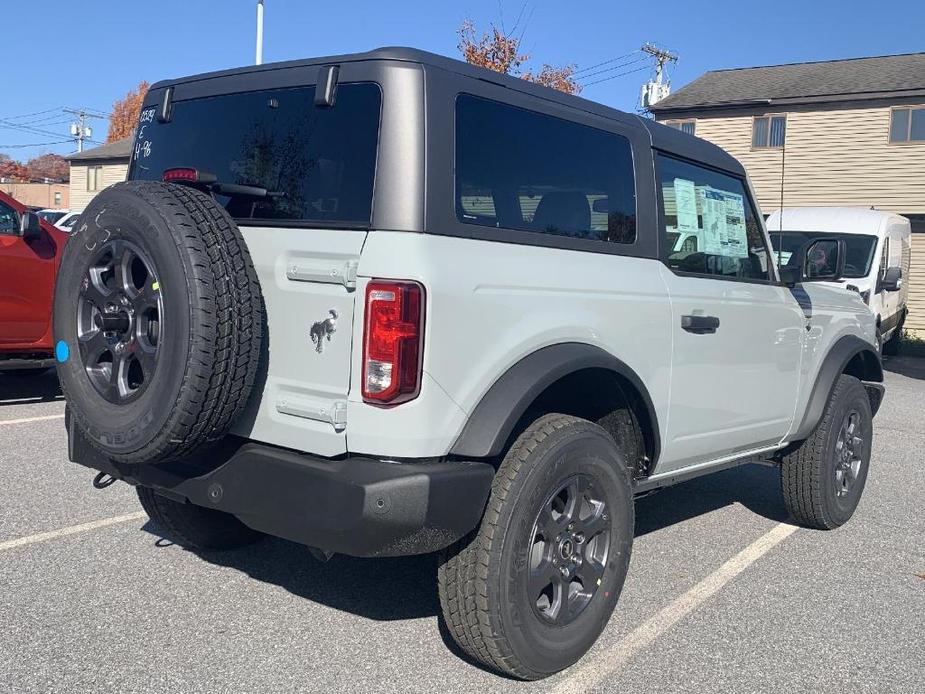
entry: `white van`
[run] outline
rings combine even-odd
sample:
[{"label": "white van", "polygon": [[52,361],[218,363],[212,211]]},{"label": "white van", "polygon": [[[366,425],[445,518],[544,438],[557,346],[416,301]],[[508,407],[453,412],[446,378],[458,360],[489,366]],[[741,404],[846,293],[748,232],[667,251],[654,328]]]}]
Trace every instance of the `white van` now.
[{"label": "white van", "polygon": [[785,266],[797,257],[796,251],[809,241],[822,236],[844,239],[846,246],[846,265],[843,278],[836,283],[857,290],[876,316],[878,332],[878,343],[885,354],[896,354],[902,338],[902,327],[907,314],[908,281],[911,258],[911,226],[908,218],[892,213],[870,209],[843,207],[794,207],[776,211],[769,216],[766,225],[780,265]]}]

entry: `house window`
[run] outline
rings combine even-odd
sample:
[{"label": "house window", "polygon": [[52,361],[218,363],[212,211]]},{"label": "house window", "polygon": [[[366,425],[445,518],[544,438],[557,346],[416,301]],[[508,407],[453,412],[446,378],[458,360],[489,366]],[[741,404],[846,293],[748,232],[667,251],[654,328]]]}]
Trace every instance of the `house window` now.
[{"label": "house window", "polygon": [[761,117],[756,117],[753,122],[752,148],[783,148],[785,143],[786,123],[786,116],[765,116]]},{"label": "house window", "polygon": [[100,165],[87,167],[87,191],[97,191],[102,188],[103,174],[103,167]]},{"label": "house window", "polygon": [[663,122],[668,126],[681,131],[687,134],[694,135],[696,127],[696,120],[692,119],[687,120],[671,120]]},{"label": "house window", "polygon": [[904,142],[925,141],[925,106],[895,108],[891,110],[890,142]]},{"label": "house window", "polygon": [[55,207],[60,207],[62,199],[62,195],[61,192],[55,192],[54,195],[54,203]]}]

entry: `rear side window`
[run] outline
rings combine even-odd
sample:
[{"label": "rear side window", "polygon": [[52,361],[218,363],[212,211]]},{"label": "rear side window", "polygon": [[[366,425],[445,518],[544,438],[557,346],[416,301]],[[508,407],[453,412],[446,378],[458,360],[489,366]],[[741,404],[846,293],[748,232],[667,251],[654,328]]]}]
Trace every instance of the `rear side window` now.
[{"label": "rear side window", "polygon": [[219,182],[266,188],[266,197],[248,195],[216,196],[235,219],[282,220],[323,225],[368,226],[370,222],[382,95],[376,83],[339,84],[333,107],[314,106],[314,86],[252,92],[175,102],[170,123],[160,123],[154,118],[155,108],[142,110],[130,179],[160,180],[166,168],[192,168],[214,174]]},{"label": "rear side window", "polygon": [[673,269],[681,272],[750,280],[770,280],[769,255],[760,224],[742,180],[713,170],[659,154],[657,160],[660,183],[660,201],[663,220],[667,264]]},{"label": "rear side window", "polygon": [[456,105],[456,211],[459,222],[625,244],[634,243],[636,236],[635,189],[631,148],[627,138],[572,122],[469,95],[459,95]]}]

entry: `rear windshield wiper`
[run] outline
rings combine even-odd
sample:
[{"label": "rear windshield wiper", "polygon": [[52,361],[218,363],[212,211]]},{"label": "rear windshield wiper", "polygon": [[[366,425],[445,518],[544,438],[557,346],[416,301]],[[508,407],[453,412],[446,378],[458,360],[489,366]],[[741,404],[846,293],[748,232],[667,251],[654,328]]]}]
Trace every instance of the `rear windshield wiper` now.
[{"label": "rear windshield wiper", "polygon": [[165,170],[162,175],[162,181],[183,184],[202,189],[211,193],[231,197],[274,198],[284,197],[286,192],[278,191],[271,191],[263,187],[254,185],[219,182],[214,174],[192,168],[180,167]]}]

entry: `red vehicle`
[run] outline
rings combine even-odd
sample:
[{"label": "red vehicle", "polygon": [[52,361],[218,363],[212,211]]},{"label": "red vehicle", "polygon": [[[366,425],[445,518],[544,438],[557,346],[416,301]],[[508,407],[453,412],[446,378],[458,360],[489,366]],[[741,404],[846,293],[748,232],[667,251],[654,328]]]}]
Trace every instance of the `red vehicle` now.
[{"label": "red vehicle", "polygon": [[54,364],[54,349],[51,317],[55,281],[62,251],[68,237],[66,233],[41,219],[33,212],[10,196],[0,192],[0,370],[44,370]]}]

